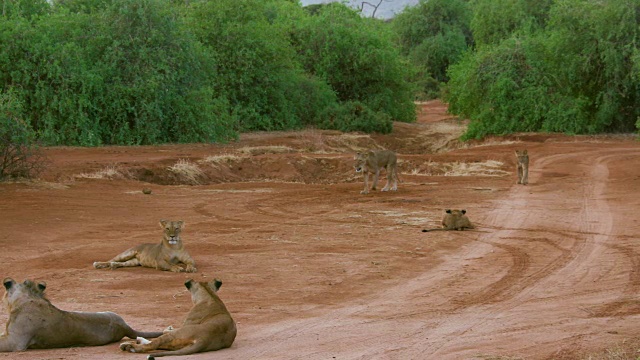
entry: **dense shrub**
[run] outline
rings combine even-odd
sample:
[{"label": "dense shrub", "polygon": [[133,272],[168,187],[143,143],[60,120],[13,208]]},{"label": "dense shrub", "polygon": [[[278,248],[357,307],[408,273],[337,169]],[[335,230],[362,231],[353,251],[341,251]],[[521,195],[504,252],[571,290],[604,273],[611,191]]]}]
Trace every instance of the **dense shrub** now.
[{"label": "dense shrub", "polygon": [[299,65],[295,60],[293,49],[290,44],[287,30],[292,17],[301,17],[305,15],[301,8],[295,4],[271,0],[220,0],[195,3],[189,21],[198,38],[208,49],[216,64],[217,84],[221,92],[225,93],[238,117],[240,130],[275,130],[299,127],[310,119],[301,119],[303,103],[295,103],[289,95],[299,85],[306,87],[320,85],[301,75]]},{"label": "dense shrub", "polygon": [[415,6],[409,7],[395,17],[392,22],[392,28],[397,35],[400,46],[402,52],[418,70],[414,75],[412,81],[418,85],[418,98],[434,98],[440,95],[440,84],[448,81],[447,68],[458,60],[473,42],[470,28],[471,12],[467,0],[422,0]]},{"label": "dense shrub", "polygon": [[475,42],[481,46],[489,44],[496,44],[510,37],[515,33],[530,33],[542,28],[547,24],[550,8],[554,0],[473,0],[471,3],[473,14],[470,26],[472,30]]},{"label": "dense shrub", "polygon": [[340,102],[354,101],[360,102],[373,111],[385,113],[395,120],[407,122],[415,121],[415,108],[413,102],[413,88],[407,80],[410,74],[410,65],[403,60],[394,44],[392,32],[381,21],[362,17],[355,11],[342,4],[334,3],[318,9],[317,14],[303,19],[292,32],[292,39],[305,71],[329,84],[336,94]]},{"label": "dense shrub", "polygon": [[44,158],[39,149],[34,132],[28,124],[22,120],[22,106],[13,92],[0,92],[0,181],[9,178],[29,178],[37,176],[44,167],[45,163]]},{"label": "dense shrub", "polygon": [[445,99],[450,103],[450,111],[472,119],[466,137],[482,137],[488,134],[501,134],[520,131],[548,131],[572,133],[592,133],[626,131],[633,131],[640,112],[639,96],[640,84],[634,70],[634,55],[637,51],[638,35],[637,18],[640,18],[640,0],[594,2],[583,0],[557,0],[549,10],[545,28],[530,32],[517,31],[507,39],[478,47],[477,51],[468,53],[460,62],[449,68],[450,81]]},{"label": "dense shrub", "polygon": [[0,50],[0,78],[4,87],[13,85],[25,105],[25,118],[46,144],[84,145],[117,144],[146,144],[172,142],[220,141],[234,136],[231,112],[224,97],[214,92],[211,80],[214,76],[214,68],[210,58],[177,16],[170,5],[160,0],[116,0],[105,10],[88,14],[84,12],[72,13],[62,5],[55,7],[58,11],[31,24],[22,19],[0,21],[0,43],[5,44]]},{"label": "dense shrub", "polygon": [[348,101],[342,103],[338,106],[328,109],[326,116],[326,120],[321,123],[319,127],[325,129],[339,130],[345,132],[358,131],[367,132],[388,133],[392,131],[392,120],[390,116],[383,112],[377,112],[372,110],[362,103],[357,101]]}]

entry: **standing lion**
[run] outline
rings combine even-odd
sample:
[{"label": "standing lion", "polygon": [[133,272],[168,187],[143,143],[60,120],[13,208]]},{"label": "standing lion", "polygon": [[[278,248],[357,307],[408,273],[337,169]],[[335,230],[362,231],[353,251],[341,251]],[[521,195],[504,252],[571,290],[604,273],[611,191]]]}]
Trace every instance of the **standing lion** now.
[{"label": "standing lion", "polygon": [[151,341],[140,337],[135,341],[124,342],[120,344],[120,350],[137,353],[158,350],[169,350],[150,354],[146,359],[153,359],[157,357],[184,355],[217,350],[230,347],[234,342],[237,331],[236,324],[222,301],[216,294],[223,282],[216,279],[210,282],[197,282],[190,279],[184,283],[191,295],[194,304],[180,328],[167,330],[163,335]]},{"label": "standing lion", "polygon": [[372,150],[363,153],[357,152],[354,158],[355,162],[354,167],[357,173],[362,172],[364,177],[364,188],[361,194],[369,194],[369,188],[368,184],[370,172],[374,174],[372,190],[376,190],[381,168],[386,169],[387,181],[385,187],[380,191],[397,190],[398,177],[397,170],[397,157],[394,151],[389,150],[373,151]]},{"label": "standing lion", "polygon": [[515,150],[515,154],[517,162],[517,173],[518,179],[517,184],[527,185],[528,183],[529,161],[529,157],[528,152],[525,148],[525,150]]},{"label": "standing lion", "polygon": [[134,339],[138,337],[159,337],[163,332],[142,332],[134,330],[117,314],[110,312],[71,312],[60,310],[49,302],[44,293],[47,285],[43,282],[36,283],[30,280],[19,283],[10,278],[4,278],[3,283],[6,290],[3,300],[8,310],[9,314],[5,332],[0,337],[0,352],[23,351],[27,349],[40,349],[85,346],[95,346],[107,344],[121,340],[125,336]]},{"label": "standing lion", "polygon": [[161,220],[160,225],[164,231],[164,236],[162,242],[155,244],[142,244],[129,249],[106,262],[94,262],[93,266],[97,269],[109,268],[114,269],[121,267],[131,267],[140,266],[175,272],[196,272],[195,262],[186,250],[180,237],[180,234],[184,226],[184,221],[173,221]]}]

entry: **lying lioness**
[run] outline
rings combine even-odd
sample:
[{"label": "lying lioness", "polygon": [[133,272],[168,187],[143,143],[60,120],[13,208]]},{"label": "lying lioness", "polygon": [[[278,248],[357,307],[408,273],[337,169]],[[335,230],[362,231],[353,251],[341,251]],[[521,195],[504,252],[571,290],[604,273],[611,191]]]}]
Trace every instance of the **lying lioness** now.
[{"label": "lying lioness", "polygon": [[131,267],[140,266],[175,272],[196,272],[195,262],[186,250],[180,237],[180,233],[184,225],[184,221],[174,221],[160,220],[160,226],[164,229],[164,234],[162,242],[154,244],[142,244],[129,249],[106,262],[94,262],[93,266],[97,269],[109,268],[114,269],[121,267]]},{"label": "lying lioness", "polygon": [[159,349],[171,351],[158,352],[150,355],[146,359],[166,356],[187,355],[201,352],[217,350],[230,347],[235,339],[237,330],[236,325],[229,312],[216,293],[223,283],[217,279],[209,283],[205,282],[196,282],[190,279],[184,283],[191,293],[194,305],[188,314],[181,328],[168,330],[161,336],[151,341],[141,337],[134,341],[121,342],[120,347],[121,351],[140,352],[148,352]]},{"label": "lying lioness", "polygon": [[439,231],[455,230],[474,229],[475,227],[470,221],[466,215],[466,210],[455,210],[447,209],[444,216],[442,220],[442,228],[427,229],[423,229],[422,232]]},{"label": "lying lioness", "polygon": [[5,333],[0,336],[0,352],[22,351],[28,349],[38,349],[83,346],[95,346],[107,344],[121,340],[125,336],[130,338],[145,337],[159,337],[163,332],[142,332],[134,330],[117,314],[110,312],[100,312],[96,313],[63,311],[53,306],[45,296],[44,291],[47,285],[43,282],[37,283],[27,279],[22,283],[16,283],[12,278],[6,278],[2,281],[6,290],[3,300],[8,309],[9,315]]}]

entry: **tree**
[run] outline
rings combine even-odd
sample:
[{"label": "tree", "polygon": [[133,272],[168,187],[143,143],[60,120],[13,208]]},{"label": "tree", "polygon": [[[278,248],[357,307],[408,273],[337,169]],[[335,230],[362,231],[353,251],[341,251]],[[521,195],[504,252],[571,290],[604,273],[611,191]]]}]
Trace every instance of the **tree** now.
[{"label": "tree", "polygon": [[35,134],[29,125],[21,119],[22,113],[22,105],[14,92],[10,91],[4,92],[0,91],[0,180],[19,177],[28,178],[35,177],[44,169],[45,163],[44,158],[37,145]]},{"label": "tree", "polygon": [[534,31],[515,30],[504,40],[495,39],[479,47],[449,69],[450,78],[446,98],[452,112],[472,119],[465,138],[478,138],[491,134],[502,134],[519,131],[547,131],[588,134],[634,130],[640,115],[640,87],[634,55],[638,53],[638,35],[637,20],[640,16],[640,0],[615,1],[557,0],[549,10],[545,28]]},{"label": "tree", "polygon": [[407,8],[392,21],[392,27],[397,35],[402,54],[408,58],[419,70],[413,81],[419,85],[420,93],[419,97],[432,98],[439,96],[440,84],[448,81],[447,70],[450,65],[458,61],[462,55],[473,43],[470,27],[471,14],[469,6],[465,0],[422,0],[415,6]]},{"label": "tree", "polygon": [[413,103],[413,87],[407,82],[411,66],[403,61],[393,41],[392,32],[379,20],[362,18],[357,11],[338,3],[333,3],[321,8],[317,15],[306,18],[292,33],[292,40],[305,71],[329,84],[336,94],[340,102],[358,102],[376,112],[383,112],[396,121],[413,121],[415,117],[415,109]]}]

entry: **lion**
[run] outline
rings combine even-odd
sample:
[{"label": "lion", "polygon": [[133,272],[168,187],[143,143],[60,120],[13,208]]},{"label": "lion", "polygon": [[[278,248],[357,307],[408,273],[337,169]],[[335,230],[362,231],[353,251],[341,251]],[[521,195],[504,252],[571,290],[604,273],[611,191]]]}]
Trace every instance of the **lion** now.
[{"label": "lion", "polygon": [[132,341],[127,341],[120,344],[120,350],[137,353],[158,350],[169,350],[150,354],[147,358],[151,360],[157,357],[184,355],[217,350],[230,347],[233,343],[237,334],[236,324],[224,304],[218,296],[217,292],[222,284],[217,278],[210,282],[199,282],[189,279],[184,284],[190,292],[194,304],[180,328],[176,329],[169,327],[162,336],[150,341],[142,337]]},{"label": "lion", "polygon": [[[160,225],[164,230],[164,236],[162,242],[157,244],[142,244],[129,249],[106,262],[94,262],[93,266],[97,269],[109,268],[114,269],[122,267],[129,267],[140,266],[175,272],[196,272],[195,262],[184,247],[180,237],[180,233],[184,227],[184,221],[173,221],[161,220]],[[182,263],[185,267],[181,266]]]},{"label": "lion", "polygon": [[517,184],[521,184],[526,185],[528,184],[529,160],[528,152],[526,149],[521,151],[515,149],[515,153],[517,161],[517,169],[518,179]]},{"label": "lion", "polygon": [[364,194],[369,194],[369,188],[368,183],[370,171],[374,174],[372,190],[376,190],[378,180],[381,168],[385,168],[387,175],[387,182],[385,187],[380,191],[397,190],[397,184],[399,180],[397,172],[397,157],[394,151],[389,150],[373,151],[372,150],[363,153],[357,152],[354,158],[355,162],[354,167],[357,173],[362,171],[364,178],[364,190],[359,193]]},{"label": "lion", "polygon": [[466,210],[455,210],[447,209],[445,214],[442,220],[442,228],[424,229],[423,228],[422,232],[438,231],[455,230],[474,229],[475,227],[470,221],[466,215]]},{"label": "lion", "polygon": [[163,332],[143,332],[134,330],[119,316],[112,312],[70,312],[59,309],[50,303],[44,293],[47,285],[43,282],[36,283],[30,280],[19,283],[10,278],[6,278],[2,281],[6,291],[3,298],[9,313],[9,317],[4,334],[0,335],[0,352],[23,351],[27,349],[40,349],[85,346],[96,346],[108,344],[121,340],[125,336],[133,339],[147,336],[153,338],[161,336]]}]

